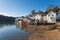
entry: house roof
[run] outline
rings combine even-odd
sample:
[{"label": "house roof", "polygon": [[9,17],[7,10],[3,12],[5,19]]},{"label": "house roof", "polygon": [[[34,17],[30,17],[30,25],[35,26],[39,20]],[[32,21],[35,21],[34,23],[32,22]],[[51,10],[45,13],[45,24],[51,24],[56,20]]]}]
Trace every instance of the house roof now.
[{"label": "house roof", "polygon": [[52,12],[57,13],[55,12],[51,10],[51,11],[43,13],[46,15],[50,12]]}]

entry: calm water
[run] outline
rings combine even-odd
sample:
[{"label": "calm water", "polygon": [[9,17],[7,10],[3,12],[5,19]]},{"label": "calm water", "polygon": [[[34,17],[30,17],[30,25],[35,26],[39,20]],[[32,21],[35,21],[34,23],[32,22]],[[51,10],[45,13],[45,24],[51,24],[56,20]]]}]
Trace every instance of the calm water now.
[{"label": "calm water", "polygon": [[28,33],[23,30],[19,29],[21,28],[16,27],[16,25],[4,24],[0,24],[0,40],[28,40]]}]

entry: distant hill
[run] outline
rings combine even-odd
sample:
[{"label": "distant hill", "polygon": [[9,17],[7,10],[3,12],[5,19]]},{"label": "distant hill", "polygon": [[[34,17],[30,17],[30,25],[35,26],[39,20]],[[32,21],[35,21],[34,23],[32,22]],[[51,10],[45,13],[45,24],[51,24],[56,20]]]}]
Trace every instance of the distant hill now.
[{"label": "distant hill", "polygon": [[15,19],[15,17],[11,17],[2,15],[0,15],[0,24],[1,22],[4,23],[14,23]]}]

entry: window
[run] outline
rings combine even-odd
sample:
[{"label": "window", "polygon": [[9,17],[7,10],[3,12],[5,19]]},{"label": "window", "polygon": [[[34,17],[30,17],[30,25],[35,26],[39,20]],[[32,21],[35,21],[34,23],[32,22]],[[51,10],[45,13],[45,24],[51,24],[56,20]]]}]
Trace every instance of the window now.
[{"label": "window", "polygon": [[54,14],[51,15],[54,16]]},{"label": "window", "polygon": [[53,17],[49,18],[52,19],[52,18]]}]

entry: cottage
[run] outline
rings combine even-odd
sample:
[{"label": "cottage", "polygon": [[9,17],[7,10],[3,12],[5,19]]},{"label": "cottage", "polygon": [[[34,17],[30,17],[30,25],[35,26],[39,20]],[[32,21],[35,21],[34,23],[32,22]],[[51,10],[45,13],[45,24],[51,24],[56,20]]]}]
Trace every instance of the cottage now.
[{"label": "cottage", "polygon": [[49,23],[56,23],[56,13],[55,13],[52,11],[50,11],[46,16],[46,22]]},{"label": "cottage", "polygon": [[41,20],[41,15],[38,14],[35,16],[35,20]]},{"label": "cottage", "polygon": [[22,26],[22,22],[23,18],[20,17],[15,19],[15,23],[18,27],[19,25]]}]

